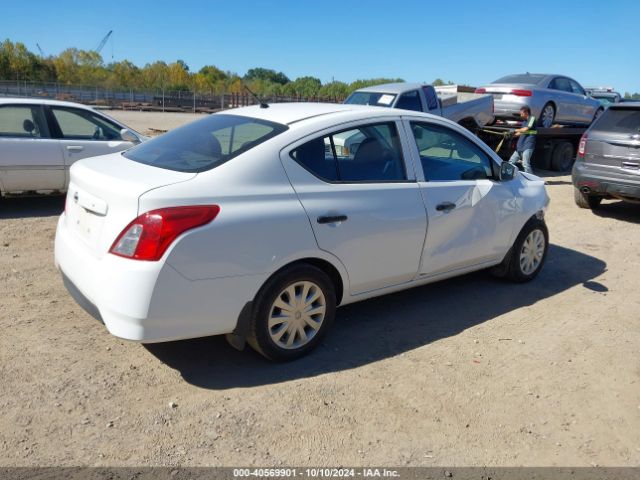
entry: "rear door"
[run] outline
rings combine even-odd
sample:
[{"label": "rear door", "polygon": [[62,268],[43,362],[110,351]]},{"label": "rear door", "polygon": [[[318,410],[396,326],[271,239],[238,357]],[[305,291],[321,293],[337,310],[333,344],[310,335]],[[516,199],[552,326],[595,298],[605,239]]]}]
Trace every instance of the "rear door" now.
[{"label": "rear door", "polygon": [[12,192],[38,190],[62,190],[65,186],[64,161],[57,140],[51,138],[48,126],[44,114],[42,104],[21,104],[0,104],[0,186],[4,192]]},{"label": "rear door", "polygon": [[[406,138],[400,137],[400,123],[393,118],[371,122],[360,122],[307,137],[282,152],[281,159],[293,186],[308,216],[319,247],[337,257],[346,268],[349,278],[349,290],[352,295],[411,281],[417,274],[426,231],[426,212],[411,163],[406,154]],[[343,145],[351,145],[345,149],[337,144],[339,139]]]},{"label": "rear door", "polygon": [[640,107],[630,108],[623,108],[615,106],[611,106],[599,117],[587,133],[587,141],[585,150],[585,160],[590,167],[594,167],[611,176],[629,176],[640,181]]},{"label": "rear door", "polygon": [[65,168],[68,172],[69,167],[76,161],[84,158],[109,154],[130,148],[134,144],[122,140],[120,133],[121,127],[95,112],[85,109],[69,107],[50,106],[47,113],[52,124],[55,135],[59,140],[60,147],[63,153],[65,161]]},{"label": "rear door", "polygon": [[556,104],[557,109],[555,119],[556,122],[561,123],[574,123],[580,121],[576,109],[575,98],[575,94],[573,93],[569,79],[565,77],[556,77],[549,83],[549,89],[554,90],[552,98]]},{"label": "rear door", "polygon": [[584,89],[575,80],[569,79],[572,91],[574,95],[574,107],[576,114],[576,121],[585,124],[590,124],[595,114],[595,102],[592,102],[587,95]]},{"label": "rear door", "polygon": [[464,134],[440,123],[406,118],[406,129],[413,137],[414,156],[419,159],[424,179],[418,180],[426,205],[429,225],[419,273],[423,278],[481,265],[495,263],[503,258],[512,243],[514,233],[515,195],[509,182],[501,182],[496,179],[495,171],[497,166],[485,150]]}]

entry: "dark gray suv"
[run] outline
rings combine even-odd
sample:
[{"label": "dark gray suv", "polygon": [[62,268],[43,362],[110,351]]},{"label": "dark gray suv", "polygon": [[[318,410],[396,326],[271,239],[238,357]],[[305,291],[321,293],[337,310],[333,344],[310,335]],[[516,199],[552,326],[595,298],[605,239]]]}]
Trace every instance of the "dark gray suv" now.
[{"label": "dark gray suv", "polygon": [[575,200],[577,205],[583,208],[596,209],[604,198],[614,198],[626,201],[640,203],[640,102],[612,105],[597,119],[585,133],[580,142],[577,156],[572,173]]}]

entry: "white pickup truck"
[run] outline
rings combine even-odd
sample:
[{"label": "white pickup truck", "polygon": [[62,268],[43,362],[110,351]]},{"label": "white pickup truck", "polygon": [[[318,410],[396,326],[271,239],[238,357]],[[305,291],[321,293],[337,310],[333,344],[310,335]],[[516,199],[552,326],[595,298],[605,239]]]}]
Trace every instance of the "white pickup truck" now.
[{"label": "white pickup truck", "polygon": [[478,129],[494,121],[493,100],[492,95],[469,93],[458,90],[464,89],[455,85],[439,87],[416,83],[389,83],[360,89],[355,91],[345,100],[345,104],[359,104],[420,111],[444,117],[457,123],[476,133]]}]

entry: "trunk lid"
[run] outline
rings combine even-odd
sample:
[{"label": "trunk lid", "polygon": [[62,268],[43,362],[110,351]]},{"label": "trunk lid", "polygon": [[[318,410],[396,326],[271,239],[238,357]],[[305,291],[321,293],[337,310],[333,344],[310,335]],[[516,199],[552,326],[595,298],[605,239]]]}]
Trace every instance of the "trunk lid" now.
[{"label": "trunk lid", "polygon": [[193,178],[198,174],[163,169],[128,160],[119,152],[114,154],[86,159],[75,163],[70,170],[70,180],[65,207],[67,228],[86,245],[91,252],[98,257],[105,255],[116,238],[127,225],[139,215],[139,199],[145,192],[171,184],[187,181]]}]

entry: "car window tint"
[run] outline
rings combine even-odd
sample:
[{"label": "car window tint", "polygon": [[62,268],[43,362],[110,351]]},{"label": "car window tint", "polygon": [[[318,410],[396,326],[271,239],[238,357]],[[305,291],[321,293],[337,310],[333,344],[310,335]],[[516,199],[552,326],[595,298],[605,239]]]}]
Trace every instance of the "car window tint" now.
[{"label": "car window tint", "polygon": [[550,87],[550,88],[563,91],[570,92],[572,93],[572,89],[570,83],[568,79],[563,77],[557,77],[551,82]]},{"label": "car window tint", "polygon": [[154,138],[126,151],[123,155],[131,160],[165,169],[186,172],[199,172],[211,169],[244,153],[288,129],[285,125],[249,117],[223,114],[214,114]]},{"label": "car window tint", "polygon": [[422,86],[423,92],[427,101],[427,108],[430,110],[436,109],[438,106],[438,100],[435,92],[433,88],[428,86],[424,86],[423,88]]},{"label": "car window tint", "polygon": [[6,105],[0,107],[0,136],[7,137],[36,138],[48,137],[48,133],[41,108],[39,106],[19,105]]},{"label": "car window tint", "polygon": [[390,107],[397,96],[394,94],[375,92],[358,92],[356,91],[347,98],[344,103],[347,104],[368,105],[377,106]]},{"label": "car window tint", "polygon": [[569,80],[570,85],[572,92],[581,95],[586,95],[585,91],[582,88],[578,83],[572,80]]},{"label": "car window tint", "polygon": [[620,108],[610,107],[604,111],[602,115],[595,121],[592,127],[592,131],[625,133],[626,134],[640,134],[640,108],[635,109],[627,108]]},{"label": "car window tint", "polygon": [[462,135],[448,128],[430,124],[412,122],[411,127],[419,153],[426,181],[446,181],[487,179],[493,176],[491,159],[477,146]]},{"label": "car window tint", "polygon": [[236,125],[212,132],[212,135],[220,142],[222,154],[228,155],[250,146],[253,142],[257,141],[272,132],[272,127],[262,124],[250,122]]},{"label": "car window tint", "polygon": [[418,91],[414,90],[415,91],[407,92],[401,95],[395,107],[395,108],[408,110],[419,111],[423,111],[420,98]]},{"label": "car window tint", "polygon": [[62,135],[65,139],[114,141],[121,140],[120,127],[86,110],[60,107],[52,107],[51,109],[61,130]]},{"label": "car window tint", "polygon": [[355,182],[378,182],[401,181],[406,180],[406,176],[397,129],[394,122],[369,125],[342,131],[323,137],[312,140],[294,150],[291,155],[299,163],[316,176],[326,181]]}]

